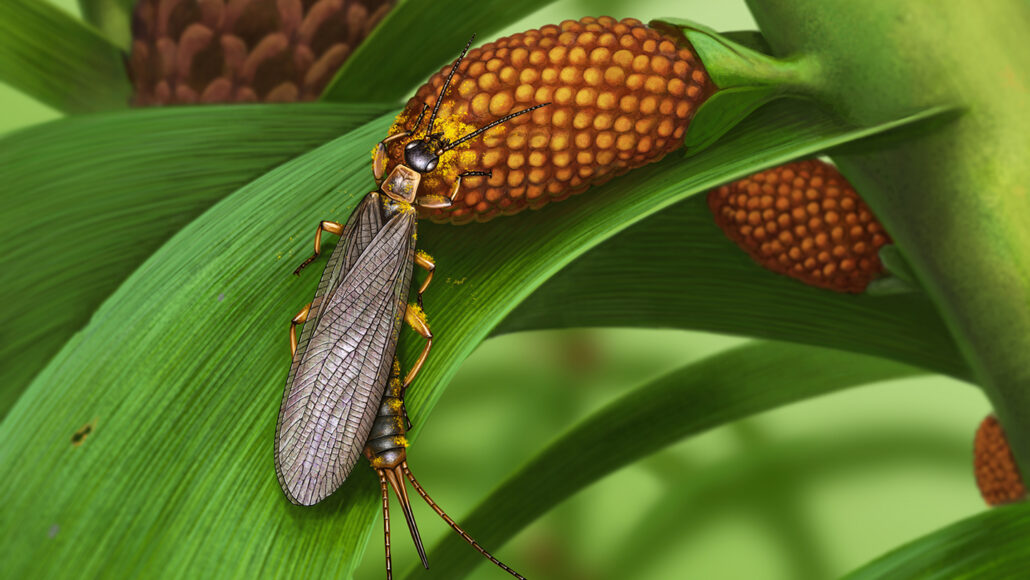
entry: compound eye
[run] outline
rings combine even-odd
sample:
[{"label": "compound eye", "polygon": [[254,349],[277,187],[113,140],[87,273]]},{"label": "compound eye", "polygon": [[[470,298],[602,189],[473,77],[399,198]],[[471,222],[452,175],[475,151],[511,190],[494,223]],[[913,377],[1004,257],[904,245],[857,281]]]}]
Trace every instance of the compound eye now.
[{"label": "compound eye", "polygon": [[408,151],[412,150],[416,147],[418,146],[419,141],[412,141],[405,145],[405,150]]},{"label": "compound eye", "polygon": [[428,172],[433,171],[436,167],[438,163],[438,158],[434,157],[427,163],[426,168],[426,172]]}]

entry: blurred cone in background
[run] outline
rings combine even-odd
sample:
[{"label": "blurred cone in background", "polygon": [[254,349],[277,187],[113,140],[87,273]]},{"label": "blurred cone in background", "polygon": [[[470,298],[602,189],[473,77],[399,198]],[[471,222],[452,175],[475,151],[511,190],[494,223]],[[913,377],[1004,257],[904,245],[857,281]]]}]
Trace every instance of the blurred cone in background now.
[{"label": "blurred cone in background", "polygon": [[975,435],[974,452],[974,467],[977,484],[984,499],[988,505],[995,506],[1024,500],[1026,496],[1026,489],[1001,425],[995,416],[989,415],[981,423]]},{"label": "blurred cone in background", "polygon": [[389,0],[140,0],[135,8],[132,24],[133,41],[128,66],[134,89],[133,106],[151,106],[194,103],[311,101],[317,99],[337,70],[395,3]]}]

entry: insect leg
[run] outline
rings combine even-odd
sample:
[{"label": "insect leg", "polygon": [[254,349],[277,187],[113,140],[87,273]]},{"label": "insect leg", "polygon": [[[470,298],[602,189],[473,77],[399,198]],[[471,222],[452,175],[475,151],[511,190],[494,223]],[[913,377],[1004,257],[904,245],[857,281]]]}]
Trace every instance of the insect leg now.
[{"label": "insect leg", "polygon": [[303,324],[306,322],[312,303],[309,303],[291,320],[290,331],[291,356],[295,356],[297,348],[296,325]]},{"label": "insect leg", "polygon": [[387,580],[392,580],[392,565],[391,556],[390,533],[389,504],[389,496],[387,480],[382,470],[376,470],[379,476],[381,489],[384,527],[384,542],[386,566],[386,574]]},{"label": "insect leg", "polygon": [[436,195],[428,195],[422,196],[416,199],[416,204],[427,209],[432,209],[447,208],[451,206],[461,187],[462,178],[466,177],[481,176],[488,177],[492,176],[492,171],[467,171],[458,175],[449,197],[445,197]]},{"label": "insect leg", "polygon": [[432,279],[435,271],[435,263],[432,257],[426,252],[420,250],[415,253],[414,264],[428,271],[428,275],[421,285],[417,293],[417,302],[420,308],[423,306],[422,301],[422,296]]},{"label": "insect leg", "polygon": [[390,136],[379,142],[376,149],[373,161],[373,175],[378,186],[385,172],[387,157],[387,147],[390,143],[408,136],[412,133],[405,131]]},{"label": "insect leg", "polygon": [[337,235],[341,235],[344,229],[343,225],[337,222],[322,220],[316,231],[314,242],[314,254],[303,262],[293,273],[298,276],[301,271],[318,257],[320,253],[321,237],[322,232],[325,231]]},{"label": "insect leg", "polygon": [[403,388],[406,389],[414,379],[422,367],[427,357],[432,346],[433,339],[433,335],[430,329],[424,313],[420,307],[413,304],[408,304],[405,314],[405,320],[414,330],[427,339],[427,342],[417,361],[406,376],[403,383]]}]

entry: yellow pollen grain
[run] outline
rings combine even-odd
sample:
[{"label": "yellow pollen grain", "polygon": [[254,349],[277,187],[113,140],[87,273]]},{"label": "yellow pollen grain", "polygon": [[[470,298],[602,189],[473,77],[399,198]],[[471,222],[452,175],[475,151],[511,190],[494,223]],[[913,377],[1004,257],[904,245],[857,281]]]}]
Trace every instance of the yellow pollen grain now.
[{"label": "yellow pollen grain", "polygon": [[592,86],[599,86],[603,80],[603,74],[600,68],[594,67],[590,67],[585,70],[582,75],[583,81]]},{"label": "yellow pollen grain", "polygon": [[515,91],[515,99],[520,102],[528,102],[532,100],[533,96],[535,90],[533,86],[529,84],[522,84],[517,87]]},{"label": "yellow pollen grain", "polygon": [[559,77],[562,83],[569,84],[578,84],[582,79],[582,74],[579,68],[571,66],[562,67]]},{"label": "yellow pollen grain", "polygon": [[631,67],[634,57],[633,53],[626,49],[622,49],[615,52],[612,56],[612,62],[623,69],[627,69]]},{"label": "yellow pollen grain", "polygon": [[574,96],[573,90],[569,87],[559,87],[554,94],[554,101],[560,105],[566,105],[571,104]]},{"label": "yellow pollen grain", "polygon": [[[569,109],[560,108],[553,111],[551,118],[551,123],[554,127],[563,128],[569,127],[571,120]],[[572,89],[568,89],[570,93]]]},{"label": "yellow pollen grain", "polygon": [[511,110],[514,103],[511,95],[507,92],[500,92],[495,94],[490,98],[489,109],[491,115],[495,117],[501,117],[508,114]]},{"label": "yellow pollen grain", "polygon": [[597,98],[597,93],[596,89],[588,87],[579,90],[576,94],[575,101],[577,106],[582,107],[588,107],[594,105]]},{"label": "yellow pollen grain", "polygon": [[604,130],[608,129],[612,127],[613,121],[612,115],[605,113],[600,113],[593,117],[593,127],[598,130]]},{"label": "yellow pollen grain", "polygon": [[616,66],[611,66],[606,69],[604,73],[604,79],[607,84],[617,87],[623,86],[626,76],[624,69]]},{"label": "yellow pollen grain", "polygon": [[636,72],[644,72],[648,71],[650,58],[645,55],[638,55],[633,58],[632,64],[632,69]]},{"label": "yellow pollen grain", "polygon": [[480,93],[472,98],[471,109],[476,115],[484,116],[488,113],[490,101],[490,95],[486,93]]},{"label": "yellow pollen grain", "polygon": [[559,65],[564,64],[566,58],[567,50],[564,46],[556,46],[550,50],[547,55],[550,62],[554,64]]},{"label": "yellow pollen grain", "polygon": [[593,49],[590,53],[589,59],[592,64],[597,65],[605,65],[611,60],[611,51],[603,45]]},{"label": "yellow pollen grain", "polygon": [[667,83],[663,77],[659,76],[648,76],[645,82],[645,89],[650,92],[660,94],[666,92]]},{"label": "yellow pollen grain", "polygon": [[585,65],[588,61],[588,55],[585,49],[581,46],[576,46],[569,51],[568,60],[571,64],[578,65]]},{"label": "yellow pollen grain", "polygon": [[516,82],[518,77],[518,73],[514,67],[510,66],[505,66],[499,71],[498,76],[503,83],[510,85]]}]

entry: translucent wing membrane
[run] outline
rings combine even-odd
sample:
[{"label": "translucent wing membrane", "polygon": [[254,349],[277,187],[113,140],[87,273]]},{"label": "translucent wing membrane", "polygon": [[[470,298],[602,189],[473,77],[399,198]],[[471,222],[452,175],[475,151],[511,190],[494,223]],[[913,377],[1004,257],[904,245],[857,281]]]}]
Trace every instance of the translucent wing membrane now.
[{"label": "translucent wing membrane", "polygon": [[292,502],[310,506],[328,496],[344,481],[362,451],[390,373],[412,273],[416,221],[413,211],[402,211],[382,226],[378,195],[371,193],[352,215],[340,243],[329,260],[298,345],[281,406],[276,441],[276,469],[283,490]]}]

